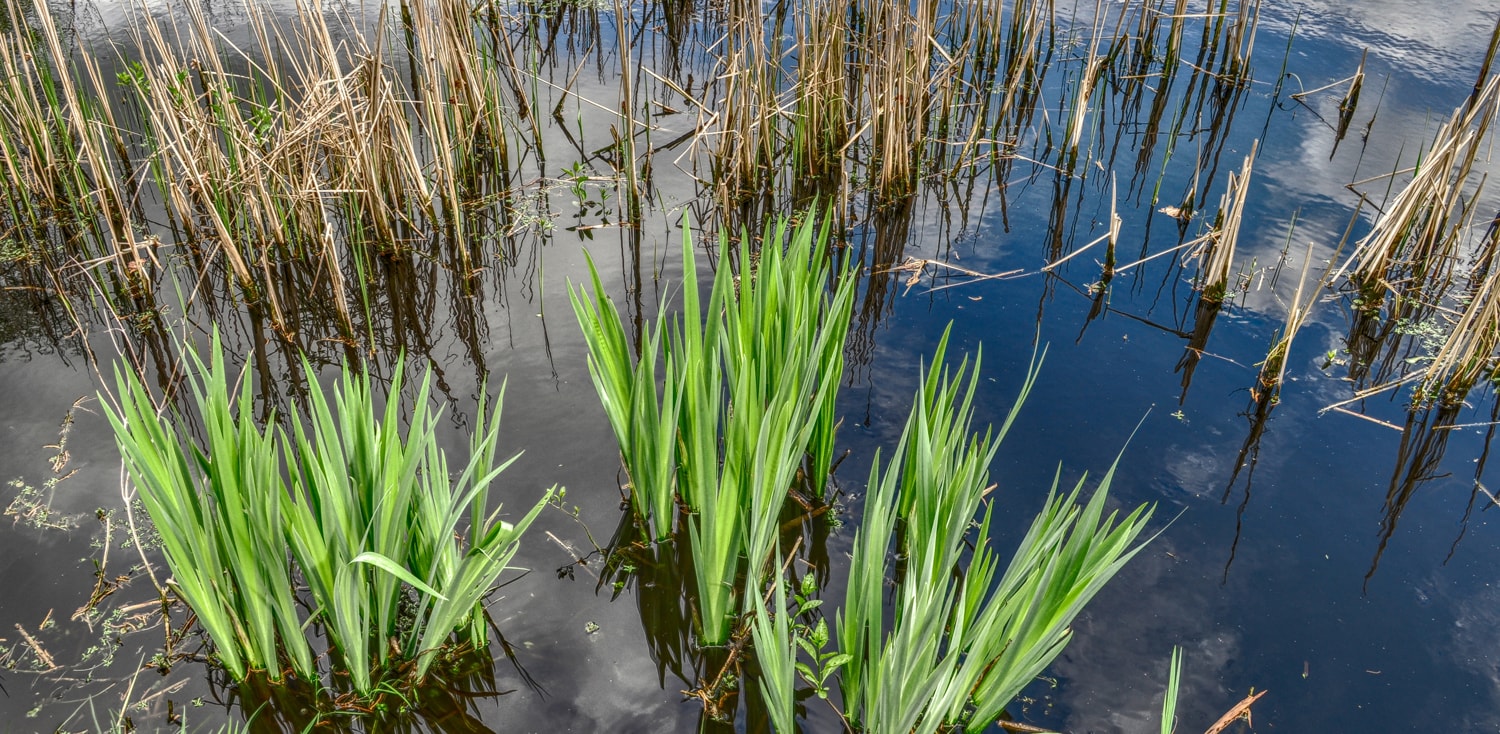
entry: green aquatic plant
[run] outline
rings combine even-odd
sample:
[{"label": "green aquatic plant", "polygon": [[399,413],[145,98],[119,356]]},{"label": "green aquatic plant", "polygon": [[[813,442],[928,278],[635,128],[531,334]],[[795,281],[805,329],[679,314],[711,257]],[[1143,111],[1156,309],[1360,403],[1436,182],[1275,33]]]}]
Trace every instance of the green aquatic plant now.
[{"label": "green aquatic plant", "polygon": [[[632,347],[618,312],[608,296],[588,254],[593,290],[592,299],[569,287],[569,295],[589,350],[588,369],[619,445],[622,462],[630,479],[632,507],[652,539],[663,540],[671,534],[675,519],[676,437],[678,418],[677,385],[669,378],[658,394],[658,367],[663,319],[658,318],[649,332],[641,336],[638,361],[632,358]],[[696,323],[697,309],[695,300],[684,306],[689,323]],[[667,374],[674,370],[668,356]]]},{"label": "green aquatic plant", "polygon": [[[758,578],[774,546],[778,515],[801,471],[814,494],[823,494],[831,465],[836,415],[832,406],[841,376],[854,284],[843,266],[835,266],[828,254],[829,226],[809,221],[794,227],[784,220],[765,230],[759,250],[752,253],[748,236],[740,238],[736,271],[727,258],[720,263],[705,310],[693,283],[683,289],[682,312],[670,329],[663,329],[665,307],[641,338],[638,358],[633,358],[622,321],[590,260],[593,295],[570,290],[573,306],[590,349],[589,370],[613,428],[631,484],[634,510],[656,540],[666,539],[675,525],[678,502],[690,513],[686,523],[694,560],[702,643],[723,644],[741,607],[735,579],[746,570]],[[683,242],[684,273],[697,273],[692,243],[685,234]]]},{"label": "green aquatic plant", "polygon": [[234,680],[242,680],[254,670],[265,671],[272,680],[281,680],[284,659],[297,677],[315,678],[314,656],[302,630],[288,557],[289,547],[281,523],[283,481],[274,430],[262,430],[255,422],[250,382],[244,380],[236,396],[231,393],[230,376],[216,335],[209,365],[191,351],[188,383],[206,437],[202,446],[185,438],[176,421],[161,414],[140,378],[126,370],[115,370],[120,405],[101,399],[132,481],[163,541],[162,549],[173,575],[167,585],[190,607],[216,647],[216,658]]},{"label": "green aquatic plant", "polygon": [[[879,454],[873,461],[862,525],[856,536],[843,607],[836,612],[838,649],[825,651],[829,635],[825,616],[813,625],[795,621],[823,603],[810,598],[817,588],[809,575],[789,608],[784,578],[778,573],[765,594],[749,594],[745,603],[761,677],[760,686],[774,732],[795,732],[795,682],[798,674],[820,698],[828,696],[826,682],[836,674],[843,696],[845,718],[856,732],[929,732],[982,729],[997,719],[1008,703],[1064,649],[1072,620],[1109,579],[1144,545],[1136,542],[1152,515],[1148,505],[1121,519],[1104,513],[1113,466],[1086,503],[1079,505],[1084,480],[1063,496],[1056,480],[1047,501],[1003,573],[991,541],[992,513],[984,501],[992,490],[987,469],[1036,379],[1041,359],[1034,359],[1017,399],[999,430],[972,431],[980,359],[963,360],[955,370],[944,366],[949,334],[945,332],[922,382],[901,440],[883,471]],[[1180,652],[1175,650],[1163,710],[1163,732],[1171,731],[1180,683]],[[887,581],[897,578],[893,594]]]},{"label": "green aquatic plant", "polygon": [[1169,667],[1168,682],[1163,701],[1162,713],[1159,730],[1161,734],[1172,734],[1175,729],[1176,717],[1181,680],[1182,652],[1181,646],[1174,646]]},{"label": "green aquatic plant", "polygon": [[[991,546],[992,509],[982,502],[990,490],[987,465],[1037,377],[1036,359],[999,434],[974,435],[969,431],[979,360],[969,374],[967,361],[951,373],[943,364],[947,343],[946,333],[927,371],[899,445],[882,472],[879,455],[872,465],[863,525],[856,536],[849,583],[838,623],[840,651],[850,656],[840,675],[847,717],[866,732],[935,732],[957,725],[973,731],[992,723],[1019,691],[1045,669],[1069,641],[1069,625],[1084,606],[1142,545],[1136,543],[1152,513],[1147,505],[1120,519],[1103,512],[1114,467],[1107,472],[1087,504],[1079,505],[1083,479],[1067,494],[1058,493],[1059,474],[1045,504],[1001,575],[998,552]],[[897,573],[891,562],[893,542],[905,559],[888,620],[886,579]],[[975,517],[982,517],[976,532],[969,532]]]},{"label": "green aquatic plant", "polygon": [[[243,379],[235,392],[216,331],[208,363],[189,350],[186,382],[205,437],[200,444],[186,434],[186,419],[158,409],[148,389],[133,372],[116,368],[119,406],[103,401],[126,467],[163,542],[163,552],[174,577],[169,586],[197,616],[215,647],[217,659],[237,682],[260,670],[275,682],[288,672],[305,681],[319,680],[306,628],[317,623],[332,646],[332,671],[358,693],[374,691],[383,673],[396,672],[420,683],[443,650],[487,645],[486,617],[481,603],[516,552],[520,536],[545,504],[551,490],[517,523],[505,522],[487,506],[489,485],[515,458],[496,465],[501,400],[488,415],[481,400],[468,462],[454,478],[435,431],[442,411],[429,409],[430,372],[405,418],[399,398],[377,411],[369,376],[346,366],[330,397],[312,366],[304,361],[309,417],[287,416],[292,431],[256,425],[251,380]],[[311,612],[303,615],[296,579],[306,582]],[[390,394],[400,396],[403,368],[398,362]]]},{"label": "green aquatic plant", "polygon": [[791,614],[788,609],[784,573],[773,574],[769,592],[773,613],[767,607],[768,602],[758,593],[747,594],[751,615],[751,631],[756,658],[760,667],[762,684],[760,688],[773,730],[779,732],[795,732],[795,682],[798,668],[797,651]]},{"label": "green aquatic plant", "polygon": [[[488,508],[489,486],[520,454],[496,463],[504,386],[488,417],[483,393],[475,413],[469,460],[454,479],[436,434],[441,412],[429,410],[430,372],[424,377],[409,415],[403,419],[400,401],[387,401],[383,413],[377,409],[368,374],[355,374],[346,365],[331,401],[318,384],[312,365],[304,363],[309,385],[309,428],[293,420],[295,465],[290,495],[282,495],[291,550],[312,592],[318,614],[358,691],[369,690],[368,671],[415,661],[414,677],[421,681],[455,634],[457,643],[479,649],[488,646],[487,623],[482,602],[516,553],[521,535],[551,498],[551,489],[515,524],[500,520],[501,507]],[[390,394],[401,394],[402,365],[398,363]]]}]

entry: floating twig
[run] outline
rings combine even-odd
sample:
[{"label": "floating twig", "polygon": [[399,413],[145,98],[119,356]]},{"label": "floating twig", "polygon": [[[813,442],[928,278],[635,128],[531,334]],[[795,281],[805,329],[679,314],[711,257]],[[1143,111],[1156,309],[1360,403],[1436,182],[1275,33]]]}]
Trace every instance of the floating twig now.
[{"label": "floating twig", "polygon": [[1245,718],[1248,722],[1251,712],[1251,706],[1268,692],[1263,690],[1257,693],[1252,693],[1238,703],[1228,711],[1217,721],[1205,731],[1205,734],[1218,734],[1239,718]]}]

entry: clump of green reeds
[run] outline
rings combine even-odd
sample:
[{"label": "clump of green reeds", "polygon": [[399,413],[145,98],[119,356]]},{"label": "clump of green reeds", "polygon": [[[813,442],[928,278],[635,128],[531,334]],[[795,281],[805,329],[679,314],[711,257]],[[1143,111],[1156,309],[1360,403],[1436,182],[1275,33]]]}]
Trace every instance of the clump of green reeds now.
[{"label": "clump of green reeds", "polygon": [[[261,671],[275,682],[289,673],[304,681],[320,680],[306,627],[317,624],[332,647],[331,674],[361,695],[401,677],[418,684],[446,651],[487,647],[487,620],[482,602],[517,550],[519,539],[552,492],[514,524],[500,520],[500,507],[489,510],[488,489],[514,458],[496,465],[501,400],[488,415],[481,399],[468,463],[454,476],[435,435],[441,412],[429,408],[430,375],[423,380],[408,416],[397,398],[378,411],[369,376],[345,368],[331,395],[319,385],[317,371],[304,361],[309,416],[287,416],[292,430],[256,425],[251,381],[243,376],[236,392],[216,332],[208,363],[189,350],[187,381],[204,433],[201,444],[186,435],[185,418],[157,408],[148,389],[133,372],[117,370],[118,405],[105,408],[133,483],[163,540],[163,551],[174,576],[168,586],[194,612],[213,644],[217,660],[236,682]],[[391,384],[393,398],[401,393],[402,369],[399,362]],[[299,577],[307,586],[308,614],[295,585]]]},{"label": "clump of green reeds", "polygon": [[[1080,507],[1083,480],[1064,496],[1054,489],[1002,574],[999,555],[990,543],[992,510],[983,503],[990,490],[988,464],[1038,374],[1035,362],[1007,419],[997,433],[973,434],[970,430],[979,361],[969,373],[967,361],[951,372],[944,364],[946,334],[925,376],[900,443],[882,472],[878,456],[872,467],[863,523],[856,537],[849,584],[838,622],[839,651],[850,656],[840,675],[847,717],[864,731],[937,732],[956,727],[978,731],[994,721],[1013,697],[1059,654],[1069,639],[1071,621],[1103,586],[1142,546],[1136,543],[1152,513],[1146,505],[1121,518],[1103,512],[1114,467],[1104,476],[1091,499]],[[905,559],[887,620],[887,579],[893,575],[892,542]],[[976,533],[969,532],[976,517],[982,517]]]},{"label": "clump of green reeds", "polygon": [[767,601],[752,586],[746,602],[751,620],[751,632],[757,661],[761,670],[762,693],[773,732],[795,732],[795,692],[798,667],[798,638],[794,636],[793,618],[798,610],[788,610],[785,575],[777,572],[772,579]]},{"label": "clump of green reeds", "polygon": [[721,260],[705,310],[693,281],[697,265],[689,236],[683,239],[684,285],[681,315],[670,328],[661,314],[641,339],[638,358],[633,354],[621,320],[591,263],[593,294],[572,290],[571,299],[590,350],[589,371],[612,424],[630,480],[634,511],[655,540],[668,537],[676,525],[678,503],[691,514],[686,522],[694,559],[703,643],[720,644],[728,639],[732,620],[740,611],[733,579],[747,568],[758,576],[775,542],[778,515],[801,470],[813,497],[822,495],[832,463],[836,400],[854,288],[845,266],[834,266],[828,252],[829,228],[810,220],[792,229],[784,219],[765,230],[759,250],[752,254],[749,236],[739,238],[738,258]]}]

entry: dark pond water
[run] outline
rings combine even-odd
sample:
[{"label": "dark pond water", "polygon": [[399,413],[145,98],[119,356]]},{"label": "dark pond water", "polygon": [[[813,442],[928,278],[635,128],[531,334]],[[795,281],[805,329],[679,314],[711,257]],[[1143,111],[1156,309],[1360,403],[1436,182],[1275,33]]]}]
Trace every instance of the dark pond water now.
[{"label": "dark pond water", "polygon": [[[1003,420],[1038,339],[1048,348],[1040,379],[993,467],[1004,549],[1039,507],[1060,464],[1065,478],[1103,471],[1125,449],[1111,500],[1122,509],[1155,502],[1154,540],[1078,619],[1072,644],[1010,712],[1020,722],[1070,732],[1154,732],[1172,646],[1186,649],[1179,731],[1201,731],[1253,690],[1270,692],[1253,707],[1255,731],[1500,731],[1500,576],[1489,563],[1500,537],[1489,508],[1487,454],[1496,398],[1481,388],[1457,411],[1409,413],[1401,390],[1323,413],[1351,396],[1348,295],[1326,288],[1293,345],[1279,405],[1256,405],[1257,370],[1285,317],[1309,243],[1313,279],[1325,272],[1359,199],[1346,185],[1414,164],[1436,128],[1471,92],[1500,4],[1479,0],[1418,7],[1408,3],[1307,0],[1263,6],[1250,83],[1213,114],[1186,120],[1169,166],[1158,144],[1137,167],[1146,114],[1127,111],[1116,87],[1100,94],[1088,129],[1089,171],[1070,178],[1039,162],[1047,134],[1061,135],[1095,7],[1061,7],[1052,69],[1005,178],[922,190],[909,204],[877,212],[857,189],[841,202],[848,242],[865,265],[840,407],[845,513],[826,541],[835,599],[857,521],[862,484],[876,447],[893,445],[908,411],[918,365],[951,320],[956,347],[984,353],[979,421]],[[592,152],[607,146],[620,86],[612,7],[507,8],[508,14],[549,18],[521,47],[544,110],[562,106],[515,156],[507,218],[478,219],[486,270],[465,284],[431,259],[381,266],[367,320],[376,374],[388,374],[397,349],[434,361],[456,451],[485,374],[506,379],[505,444],[526,454],[506,476],[500,499],[518,508],[557,482],[579,517],[548,511],[529,532],[517,562],[532,571],[500,590],[491,609],[515,656],[494,666],[495,696],[468,701],[467,719],[428,722],[435,730],[685,732],[700,728],[701,705],[681,695],[705,672],[653,643],[677,634],[652,622],[650,590],[633,581],[614,595],[596,556],[564,578],[554,572],[610,538],[621,517],[617,450],[592,386],[565,288],[582,277],[585,249],[601,262],[617,302],[652,305],[682,281],[673,255],[685,212],[700,238],[724,222],[689,176],[695,151],[666,145],[702,119],[678,99],[651,121],[654,169],[638,239],[616,224],[613,171]],[[61,474],[50,507],[66,530],[17,523],[0,530],[0,634],[7,644],[0,711],[9,731],[105,730],[124,713],[142,730],[166,729],[177,715],[195,732],[245,717],[235,698],[195,663],[135,673],[160,647],[161,631],[128,628],[152,596],[136,550],[103,533],[96,508],[123,513],[119,461],[105,420],[89,401],[117,348],[149,355],[164,342],[130,324],[85,311],[83,340],[66,314],[10,289],[0,293],[0,388],[5,396],[0,477],[38,486]],[[1091,294],[1103,254],[1098,246],[1046,275],[1040,268],[1107,231],[1113,170],[1122,222],[1121,264],[1183,242],[1177,221],[1155,211],[1196,186],[1208,211],[1259,140],[1235,262],[1247,288],[1211,315],[1199,310],[1188,268],[1169,256],[1116,275],[1101,301]],[[208,295],[163,317],[166,328],[198,338],[212,316],[257,377],[267,405],[296,403],[286,342],[227,295]],[[639,9],[634,61],[668,78],[712,79],[712,16],[666,3]],[[83,5],[52,8],[86,43],[124,42],[127,9]],[[1348,135],[1335,142],[1341,87],[1296,101],[1289,94],[1349,78],[1366,48],[1364,92]],[[297,343],[326,365],[357,351],[320,337],[328,316],[311,298]],[[69,618],[89,598],[99,560],[107,577],[135,576],[100,607],[120,614],[91,624]],[[914,283],[889,268],[911,257],[1014,278],[971,280],[934,263]],[[591,176],[582,205],[561,172],[578,161]],[[240,39],[241,10],[214,6],[215,26]],[[835,714],[810,705],[807,731],[839,731]],[[55,474],[51,462],[66,415],[68,460]],[[1170,91],[1169,117],[1184,104],[1186,73]],[[325,11],[370,19],[376,10],[352,4]],[[695,20],[686,36],[672,37],[674,12]],[[1192,158],[1217,162],[1195,181]],[[1368,207],[1353,226],[1356,238],[1371,226]],[[110,662],[93,648],[119,641]],[[58,667],[45,669],[28,635]],[[641,88],[669,100],[653,77]],[[1383,183],[1363,186],[1379,202]],[[759,726],[741,711],[740,730]]]}]

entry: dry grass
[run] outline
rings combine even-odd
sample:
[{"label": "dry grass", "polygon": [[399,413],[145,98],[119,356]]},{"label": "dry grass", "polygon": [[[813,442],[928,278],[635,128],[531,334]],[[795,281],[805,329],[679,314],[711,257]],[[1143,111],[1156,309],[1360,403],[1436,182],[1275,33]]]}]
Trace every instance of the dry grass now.
[{"label": "dry grass", "polygon": [[795,17],[797,67],[794,167],[798,175],[820,180],[843,175],[843,156],[851,135],[845,64],[847,40],[842,17],[845,5],[824,0],[803,0]]},{"label": "dry grass", "polygon": [[[114,262],[114,279],[139,299],[157,266],[144,227],[143,200],[163,207],[170,230],[193,257],[198,278],[218,270],[285,335],[291,335],[297,301],[322,300],[336,312],[343,338],[356,336],[355,307],[365,301],[363,277],[375,256],[397,257],[427,233],[440,233],[449,246],[443,256],[453,269],[466,275],[478,270],[464,214],[484,192],[502,189],[477,177],[508,178],[510,112],[500,99],[502,77],[492,43],[477,36],[466,6],[453,0],[429,0],[406,4],[413,25],[405,77],[392,61],[383,14],[371,40],[314,4],[300,3],[274,16],[253,0],[244,5],[250,48],[235,47],[211,22],[201,0],[189,0],[172,16],[131,9],[128,42],[113,50],[120,58],[119,85],[105,83],[93,52],[63,46],[48,6],[38,2],[33,33],[7,33],[0,45],[0,62],[17,71],[0,83],[0,192],[6,201],[0,222],[33,233],[59,227],[66,257],[48,262],[53,268],[94,268]],[[28,17],[12,5],[9,21],[26,29]]]},{"label": "dry grass", "polygon": [[1243,217],[1243,213],[1248,194],[1248,186],[1258,146],[1258,140],[1252,146],[1238,174],[1230,172],[1214,223],[1209,232],[1196,240],[1190,256],[1199,260],[1200,268],[1194,287],[1203,292],[1203,298],[1211,300],[1223,300],[1227,295],[1233,270],[1235,250]]},{"label": "dry grass", "polygon": [[[1345,277],[1357,291],[1357,306],[1372,320],[1384,309],[1386,322],[1393,324],[1441,324],[1441,341],[1424,364],[1393,379],[1357,392],[1368,396],[1405,382],[1417,382],[1414,404],[1436,402],[1446,405],[1460,403],[1474,385],[1494,371],[1496,350],[1500,345],[1500,285],[1490,259],[1494,251],[1495,231],[1491,227],[1477,247],[1470,246],[1483,179],[1474,172],[1477,160],[1487,153],[1500,103],[1500,75],[1478,84],[1475,94],[1441,126],[1408,182],[1389,201],[1349,257],[1329,278],[1329,283]],[[1459,265],[1464,262],[1472,263],[1465,275]]]},{"label": "dry grass", "polygon": [[726,33],[719,77],[723,84],[723,95],[716,115],[719,135],[715,149],[713,179],[720,192],[720,200],[730,208],[745,200],[768,190],[776,180],[773,170],[780,108],[775,92],[776,69],[765,36],[766,19],[757,0],[731,0],[727,4]]},{"label": "dry grass", "polygon": [[[1121,142],[1090,138],[1124,95],[1144,94],[1151,76],[1161,80],[1158,101],[1184,100],[1168,138],[1217,124],[1171,85],[1190,28],[1204,27],[1199,59],[1221,66],[1252,48],[1255,4],[1197,16],[1169,0],[1134,0],[1115,10],[1103,2],[1054,58],[1059,16],[1053,2],[917,2],[801,0],[769,10],[746,0],[710,5],[687,26],[666,17],[698,6],[653,6],[616,24],[617,39],[599,31],[602,7],[468,7],[456,0],[407,2],[400,18],[349,18],[300,0],[284,14],[247,1],[248,48],[236,48],[207,22],[202,0],[187,0],[177,15],[137,13],[120,55],[131,77],[111,106],[74,49],[55,112],[23,90],[42,85],[52,63],[0,92],[0,105],[17,98],[16,138],[43,142],[1,147],[8,191],[43,191],[43,197],[9,193],[0,223],[55,220],[57,213],[31,203],[52,200],[80,212],[68,219],[98,228],[88,263],[148,296],[160,285],[143,219],[130,204],[163,207],[170,232],[156,232],[192,260],[195,280],[225,285],[288,340],[324,316],[342,343],[369,339],[380,263],[418,258],[455,273],[470,294],[489,265],[484,239],[551,230],[547,191],[516,193],[518,183],[545,183],[569,162],[615,175],[587,177],[584,185],[615,197],[603,227],[637,223],[656,195],[650,169],[657,153],[693,141],[676,163],[699,178],[704,199],[745,220],[815,196],[853,214],[852,193],[869,195],[869,209],[898,211],[925,189],[964,207],[987,184],[1005,184],[1016,159],[1046,168],[1060,149],[1085,171],[1106,166],[1092,156]],[[619,65],[618,99],[610,77],[601,101],[583,99],[590,62]],[[554,103],[555,132],[568,135],[564,158],[547,158],[537,112]],[[1047,100],[1060,84],[1043,85],[1048,68],[1069,69],[1068,100]],[[23,42],[9,38],[0,55],[24,67]],[[611,130],[609,145],[584,142],[584,128]],[[562,102],[574,100],[591,116],[566,119]],[[687,116],[689,130],[660,133]],[[1055,235],[1062,242],[1071,223],[1059,220]]]}]

